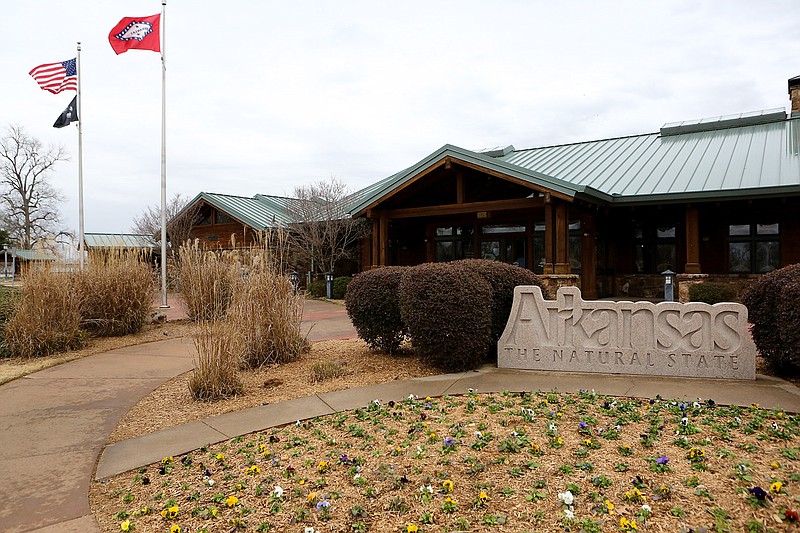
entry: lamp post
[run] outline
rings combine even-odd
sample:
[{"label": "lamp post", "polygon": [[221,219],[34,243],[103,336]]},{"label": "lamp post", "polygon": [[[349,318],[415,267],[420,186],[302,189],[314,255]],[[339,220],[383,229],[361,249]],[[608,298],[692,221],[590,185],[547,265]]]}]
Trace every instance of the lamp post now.
[{"label": "lamp post", "polygon": [[664,283],[664,300],[670,302],[674,301],[674,277],[676,273],[668,269],[661,274],[665,276]]},{"label": "lamp post", "polygon": [[292,288],[293,295],[294,294],[296,294],[298,290],[299,282],[299,276],[298,272],[294,271],[289,272],[289,278]]},{"label": "lamp post", "polygon": [[326,288],[327,296],[328,300],[333,299],[333,288],[334,272],[326,272],[325,274]]},{"label": "lamp post", "polygon": [[8,252],[8,245],[4,243],[3,247],[4,251],[4,275],[3,277],[4,281],[7,280],[8,276],[8,264],[7,260]]}]

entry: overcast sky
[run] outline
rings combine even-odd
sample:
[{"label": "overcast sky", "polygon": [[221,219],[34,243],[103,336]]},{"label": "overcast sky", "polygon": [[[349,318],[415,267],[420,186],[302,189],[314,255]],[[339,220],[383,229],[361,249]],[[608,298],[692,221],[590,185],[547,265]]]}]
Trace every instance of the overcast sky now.
[{"label": "overcast sky", "polygon": [[[336,176],[356,190],[405,168],[446,144],[475,149],[509,144],[525,148],[653,132],[668,122],[788,106],[787,79],[800,74],[800,3],[796,1],[629,1],[357,1],[169,0],[166,16],[168,197],[178,193],[192,198],[201,191],[250,196],[256,194],[291,195],[294,187]],[[108,42],[108,33],[122,17],[155,15],[162,9],[159,0],[40,0],[4,2],[0,41],[0,89],[3,133],[15,123],[46,144],[63,144],[72,160],[58,165],[50,180],[67,198],[61,213],[67,228],[78,230],[77,127],[54,129],[51,125],[75,94],[71,91],[55,95],[41,90],[27,72],[36,65],[74,58],[77,40],[82,42],[81,64],[85,225],[86,232],[126,232],[146,206],[160,204],[161,69],[157,52],[133,50],[116,57]]]}]

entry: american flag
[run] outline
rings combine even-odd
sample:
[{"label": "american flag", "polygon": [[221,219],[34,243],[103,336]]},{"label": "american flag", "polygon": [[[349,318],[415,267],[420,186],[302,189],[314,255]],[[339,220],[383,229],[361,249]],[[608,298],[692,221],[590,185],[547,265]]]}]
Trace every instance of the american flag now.
[{"label": "american flag", "polygon": [[55,94],[65,90],[77,90],[77,74],[76,59],[75,58],[57,63],[45,64],[33,68],[29,73],[37,82],[41,88]]}]

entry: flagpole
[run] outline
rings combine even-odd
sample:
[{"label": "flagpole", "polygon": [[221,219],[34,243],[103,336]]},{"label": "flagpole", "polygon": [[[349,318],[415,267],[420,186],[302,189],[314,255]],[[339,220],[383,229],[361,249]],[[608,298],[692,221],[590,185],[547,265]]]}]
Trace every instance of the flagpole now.
[{"label": "flagpole", "polygon": [[81,83],[82,73],[80,63],[81,42],[77,42],[77,58],[76,62],[77,78],[77,107],[76,111],[78,119],[78,183],[79,195],[78,199],[79,207],[79,247],[78,245],[80,272],[84,271],[85,267],[84,250],[84,215],[83,192],[83,169],[82,146],[82,133],[83,111],[81,101]]},{"label": "flagpole", "polygon": [[162,0],[162,12],[160,21],[161,31],[161,40],[160,44],[162,63],[162,120],[161,139],[162,143],[161,152],[161,267],[162,303],[161,308],[169,308],[167,297],[167,254],[166,207],[167,199],[166,188],[166,88],[166,52],[165,25],[166,0]]}]

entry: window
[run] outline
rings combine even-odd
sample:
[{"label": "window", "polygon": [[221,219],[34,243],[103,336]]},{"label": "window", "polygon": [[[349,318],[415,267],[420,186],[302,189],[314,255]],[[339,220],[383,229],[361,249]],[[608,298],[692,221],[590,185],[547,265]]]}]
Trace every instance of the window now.
[{"label": "window", "polygon": [[211,210],[203,213],[202,212],[198,220],[195,224],[196,225],[210,225],[212,222],[212,214]]},{"label": "window", "polygon": [[639,273],[659,274],[667,270],[676,270],[676,254],[677,226],[665,224],[648,225],[634,221],[634,272]]},{"label": "window", "polygon": [[215,218],[215,223],[218,224],[231,223],[235,222],[233,218],[232,218],[228,215],[227,214],[217,210]]},{"label": "window", "polygon": [[532,269],[535,273],[542,274],[544,270],[545,260],[545,221],[535,222],[533,230],[532,249],[533,262]]},{"label": "window", "polygon": [[473,238],[474,228],[471,226],[447,226],[435,228],[435,256],[437,262],[445,262],[460,259],[472,258],[474,256],[473,249]]},{"label": "window", "polygon": [[582,232],[580,219],[574,221],[570,221],[569,225],[568,250],[571,272],[579,274],[582,272]]},{"label": "window", "polygon": [[729,225],[728,236],[728,269],[730,273],[766,273],[780,267],[780,229],[778,223],[764,224],[752,223],[754,224],[735,224]]}]

